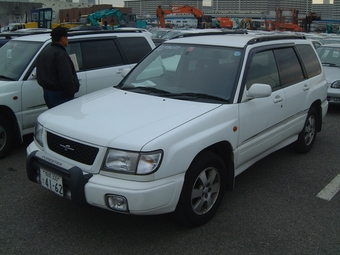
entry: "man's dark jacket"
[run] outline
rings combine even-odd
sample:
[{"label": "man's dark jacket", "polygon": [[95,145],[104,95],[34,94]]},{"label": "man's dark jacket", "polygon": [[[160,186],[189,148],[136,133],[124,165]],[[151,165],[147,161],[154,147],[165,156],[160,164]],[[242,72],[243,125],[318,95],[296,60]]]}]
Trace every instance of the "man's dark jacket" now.
[{"label": "man's dark jacket", "polygon": [[40,86],[41,86],[45,89],[55,91],[63,91],[69,95],[73,95],[79,91],[79,86],[80,86],[76,72],[72,61],[67,53],[65,48],[61,44],[57,43],[53,43],[49,46],[45,47],[45,49],[40,53],[38,57],[36,66],[37,80]]}]

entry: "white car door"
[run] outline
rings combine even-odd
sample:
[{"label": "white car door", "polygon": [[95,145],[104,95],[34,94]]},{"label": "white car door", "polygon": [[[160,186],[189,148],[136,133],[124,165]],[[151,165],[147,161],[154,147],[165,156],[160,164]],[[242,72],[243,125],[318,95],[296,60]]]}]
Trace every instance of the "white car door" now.
[{"label": "white car door", "polygon": [[285,93],[286,100],[285,117],[285,131],[283,135],[283,139],[287,139],[298,134],[302,130],[308,111],[309,106],[306,105],[308,94],[310,90],[310,79],[305,78],[302,67],[293,47],[285,47],[287,48],[278,49],[274,50],[275,57],[280,71],[280,77],[281,85]]},{"label": "white car door", "polygon": [[130,64],[127,64],[113,39],[107,39],[103,40],[97,40],[81,42],[82,57],[83,69],[86,70],[87,86],[87,93],[93,92],[97,90],[117,85],[123,78],[121,71],[125,68],[131,68]]}]

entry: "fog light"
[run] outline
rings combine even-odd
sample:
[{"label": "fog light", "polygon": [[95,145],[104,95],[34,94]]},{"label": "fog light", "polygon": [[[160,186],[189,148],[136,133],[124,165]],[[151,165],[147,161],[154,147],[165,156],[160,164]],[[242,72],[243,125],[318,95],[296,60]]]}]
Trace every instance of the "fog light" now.
[{"label": "fog light", "polygon": [[127,212],[128,210],[128,203],[126,198],[121,196],[115,195],[106,195],[106,203],[109,208],[113,210],[123,211]]}]

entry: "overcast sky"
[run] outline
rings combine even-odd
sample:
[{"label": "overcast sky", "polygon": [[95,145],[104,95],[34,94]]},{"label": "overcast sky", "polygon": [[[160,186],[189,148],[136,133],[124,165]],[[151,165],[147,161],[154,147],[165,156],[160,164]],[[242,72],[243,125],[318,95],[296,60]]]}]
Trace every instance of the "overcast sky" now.
[{"label": "overcast sky", "polygon": [[[98,1],[99,1],[100,4],[111,4],[116,7],[123,7],[124,5],[124,0],[100,0],[96,0],[98,4]],[[212,2],[208,0],[202,0],[204,1],[204,5],[208,5]],[[313,0],[313,3],[323,3],[323,0]],[[331,0],[331,3],[333,3],[333,0]]]}]

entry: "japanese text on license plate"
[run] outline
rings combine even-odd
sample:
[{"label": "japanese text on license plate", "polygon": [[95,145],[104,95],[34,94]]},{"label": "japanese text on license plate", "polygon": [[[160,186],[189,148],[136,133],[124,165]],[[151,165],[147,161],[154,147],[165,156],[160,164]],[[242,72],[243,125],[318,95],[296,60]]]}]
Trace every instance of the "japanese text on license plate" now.
[{"label": "japanese text on license plate", "polygon": [[44,169],[40,169],[40,175],[41,185],[46,188],[52,191],[60,196],[63,196],[63,186],[62,177]]}]

